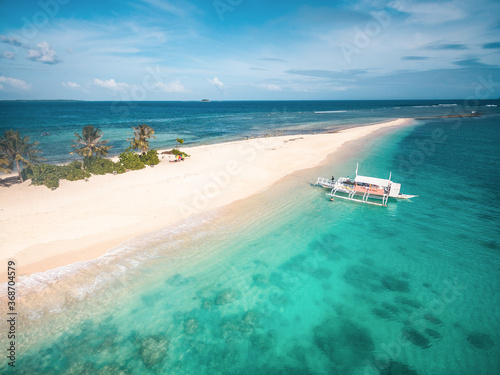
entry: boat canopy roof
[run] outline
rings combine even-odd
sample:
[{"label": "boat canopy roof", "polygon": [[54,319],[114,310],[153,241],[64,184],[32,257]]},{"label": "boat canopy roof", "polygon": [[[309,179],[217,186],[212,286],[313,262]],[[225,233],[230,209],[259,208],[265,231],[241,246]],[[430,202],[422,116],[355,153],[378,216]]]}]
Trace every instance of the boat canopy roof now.
[{"label": "boat canopy roof", "polygon": [[377,185],[381,187],[388,187],[391,181],[387,179],[383,179],[370,177],[357,175],[354,180],[357,183],[364,183],[368,184]]}]

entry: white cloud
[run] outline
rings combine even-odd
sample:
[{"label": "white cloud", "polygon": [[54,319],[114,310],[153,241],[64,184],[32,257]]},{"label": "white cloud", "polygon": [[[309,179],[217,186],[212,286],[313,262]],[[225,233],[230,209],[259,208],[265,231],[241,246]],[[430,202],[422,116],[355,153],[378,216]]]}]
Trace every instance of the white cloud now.
[{"label": "white cloud", "polygon": [[220,81],[218,77],[214,77],[213,79],[207,79],[208,82],[213,85],[222,90],[222,89],[226,88],[226,87],[222,81]]},{"label": "white cloud", "polygon": [[154,87],[159,89],[162,91],[169,93],[185,93],[189,92],[182,84],[179,80],[174,81],[166,84],[161,82],[158,82],[153,85]]},{"label": "white cloud", "polygon": [[80,86],[80,85],[74,82],[68,81],[66,82],[62,82],[62,85],[66,87],[73,88],[79,88]]},{"label": "white cloud", "polygon": [[37,44],[37,49],[30,49],[26,58],[28,59],[46,64],[56,64],[60,62],[59,58],[57,56],[55,51],[51,48],[47,42],[42,42]]},{"label": "white cloud", "polygon": [[271,91],[282,91],[282,88],[277,85],[267,83],[269,84],[259,84],[258,87],[259,87],[266,90]]},{"label": "white cloud", "polygon": [[391,7],[398,11],[410,14],[410,17],[409,21],[413,23],[426,24],[440,24],[445,22],[463,19],[468,16],[466,12],[455,5],[453,1],[443,2],[414,2],[407,0],[397,0],[390,4]]},{"label": "white cloud", "polygon": [[30,89],[30,85],[23,80],[12,78],[10,77],[0,76],[0,90],[3,90],[6,86],[12,88],[20,90],[28,90]]},{"label": "white cloud", "polygon": [[13,59],[15,56],[16,55],[12,52],[7,51],[5,52],[0,51],[0,58],[4,58]]},{"label": "white cloud", "polygon": [[[98,79],[94,79],[93,84],[96,86],[104,88],[113,91],[114,95],[119,93],[124,94],[128,93],[133,93],[135,89],[139,89],[143,92],[145,87],[134,85],[128,84],[124,82],[116,82],[115,79],[102,80]],[[146,88],[149,90],[157,90],[162,92],[171,93],[188,93],[189,91],[183,85],[180,80],[176,80],[168,83],[156,82]],[[69,87],[79,87],[79,85],[75,83],[71,82],[64,82],[63,85]]]},{"label": "white cloud", "polygon": [[189,15],[189,13],[198,12],[196,7],[188,2],[180,1],[153,0],[142,0],[149,6],[153,6],[167,13],[169,13],[175,16],[183,18]]},{"label": "white cloud", "polygon": [[0,42],[7,43],[5,44],[10,44],[13,46],[23,46],[22,42],[20,42],[17,38],[13,37],[7,37],[3,35],[0,35]]},{"label": "white cloud", "polygon": [[332,85],[334,86],[329,85],[328,87],[333,91],[344,91],[350,89],[351,89],[356,86],[338,86]]},{"label": "white cloud", "polygon": [[117,82],[113,79],[103,80],[98,79],[94,79],[94,84],[100,87],[102,87],[116,92],[119,91],[123,91],[130,86],[126,83],[122,82]]}]

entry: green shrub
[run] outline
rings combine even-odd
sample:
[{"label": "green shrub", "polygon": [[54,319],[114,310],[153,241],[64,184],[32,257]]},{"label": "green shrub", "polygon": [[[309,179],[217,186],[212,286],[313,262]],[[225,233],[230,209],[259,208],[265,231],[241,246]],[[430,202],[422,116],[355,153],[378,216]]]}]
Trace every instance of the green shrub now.
[{"label": "green shrub", "polygon": [[60,166],[58,165],[45,164],[33,165],[35,166],[23,170],[24,176],[22,177],[32,179],[31,183],[34,185],[44,185],[50,188],[55,188],[59,187],[59,179],[66,179],[72,181],[80,180],[85,178],[90,177],[90,173],[83,169],[83,163],[79,161],[75,161],[69,164]]},{"label": "green shrub", "polygon": [[70,181],[74,181],[79,180],[90,177],[90,173],[83,169],[83,163],[80,161],[74,161],[69,164],[64,166],[60,166],[60,177]]},{"label": "green shrub", "polygon": [[117,173],[117,174],[121,174],[126,172],[126,168],[119,162],[115,162],[114,165],[114,171],[118,172]]},{"label": "green shrub", "polygon": [[171,150],[171,153],[175,155],[181,155],[181,157],[190,157],[190,155],[186,154],[187,153],[181,151],[174,148],[174,149]]},{"label": "green shrub", "polygon": [[65,174],[64,175],[64,179],[71,181],[75,181],[85,179],[85,178],[89,178],[91,175],[89,172],[83,169],[77,168],[73,168],[66,166]]},{"label": "green shrub", "polygon": [[107,173],[113,173],[113,161],[99,157],[89,157],[85,158],[83,163],[85,169],[92,174],[97,175],[103,175]]},{"label": "green shrub", "polygon": [[127,149],[119,155],[119,158],[121,163],[126,169],[131,170],[136,170],[145,168],[145,164],[141,160],[138,154],[137,154],[133,152],[129,149]]},{"label": "green shrub", "polygon": [[111,160],[98,157],[86,158],[83,162],[79,161],[74,161],[67,165],[62,165],[40,164],[24,169],[22,173],[24,179],[31,179],[33,185],[44,185],[50,188],[55,188],[59,187],[59,179],[65,179],[71,181],[80,180],[91,177],[91,173],[100,175],[113,172],[122,173],[126,171],[125,167],[120,163],[111,162]]},{"label": "green shrub", "polygon": [[156,150],[150,150],[145,154],[143,154],[139,156],[140,160],[146,165],[156,165],[160,163],[160,161],[158,157],[158,154]]},{"label": "green shrub", "polygon": [[54,165],[46,164],[38,164],[31,167],[31,176],[32,184],[37,186],[41,185],[45,185],[49,188],[55,188],[59,187],[59,180],[61,177],[62,167]]},{"label": "green shrub", "polygon": [[102,175],[115,172],[120,173],[125,173],[125,167],[119,163],[116,163],[110,160],[99,157],[92,157],[90,158],[86,158],[83,163],[85,170],[95,175]]},{"label": "green shrub", "polygon": [[83,169],[84,167],[83,161],[75,160],[73,161],[66,166],[69,167],[72,169]]},{"label": "green shrub", "polygon": [[87,178],[88,178],[92,175],[90,173],[84,170],[78,169],[73,169],[66,173],[65,178],[66,180],[73,181],[81,180]]},{"label": "green shrub", "polygon": [[99,157],[93,157],[85,158],[84,161],[74,161],[67,165],[38,164],[28,168],[23,169],[21,173],[24,179],[31,179],[33,185],[44,185],[50,188],[55,188],[59,187],[59,179],[65,179],[71,181],[81,180],[89,177],[93,174],[98,175],[115,172],[119,174],[125,173],[127,169],[132,170],[136,170],[145,168],[145,164],[150,165],[155,165],[160,162],[156,150],[150,150],[145,154],[140,156],[128,149],[119,155],[120,162],[114,162],[110,160]]},{"label": "green shrub", "polygon": [[33,175],[33,171],[31,167],[26,167],[28,168],[24,168],[21,172],[22,177],[24,181],[29,180],[27,179],[32,179]]}]

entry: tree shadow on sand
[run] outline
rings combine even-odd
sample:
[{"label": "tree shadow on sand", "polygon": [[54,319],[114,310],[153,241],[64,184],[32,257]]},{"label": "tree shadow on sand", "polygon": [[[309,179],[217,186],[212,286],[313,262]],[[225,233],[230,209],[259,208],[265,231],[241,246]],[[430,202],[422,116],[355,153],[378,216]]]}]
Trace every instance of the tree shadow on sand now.
[{"label": "tree shadow on sand", "polygon": [[0,187],[9,187],[16,184],[20,184],[21,183],[19,179],[20,178],[16,176],[12,176],[14,177],[0,178]]}]

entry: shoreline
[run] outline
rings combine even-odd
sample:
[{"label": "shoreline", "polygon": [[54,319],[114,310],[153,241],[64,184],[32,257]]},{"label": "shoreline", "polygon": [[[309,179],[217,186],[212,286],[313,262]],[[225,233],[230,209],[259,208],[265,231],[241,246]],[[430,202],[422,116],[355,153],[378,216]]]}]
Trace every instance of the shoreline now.
[{"label": "shoreline", "polygon": [[[409,124],[413,119],[396,119],[380,123],[356,126],[330,133],[293,135],[260,138],[184,148],[191,156],[181,163],[169,163],[170,155],[159,155],[161,163],[154,167],[118,175],[93,176],[87,181],[61,181],[61,186],[56,190],[52,191],[44,186],[29,186],[29,181],[1,189],[3,202],[0,217],[3,229],[0,235],[0,257],[4,263],[10,259],[15,260],[20,277],[66,265],[97,258],[105,254],[112,248],[139,235],[154,231],[188,218],[193,215],[209,211],[252,196],[273,185],[287,175],[299,170],[311,168],[319,165],[344,144],[370,135],[378,130]],[[6,272],[2,270],[0,282],[6,282]]]}]

